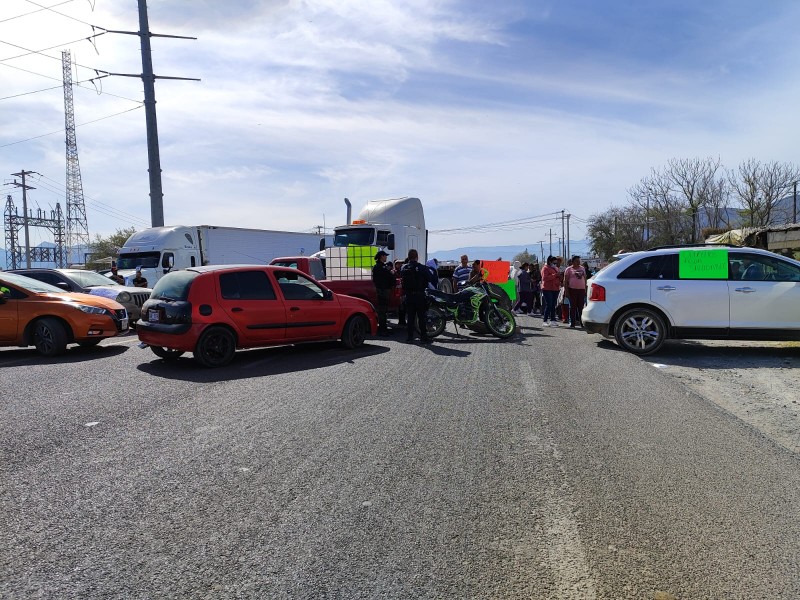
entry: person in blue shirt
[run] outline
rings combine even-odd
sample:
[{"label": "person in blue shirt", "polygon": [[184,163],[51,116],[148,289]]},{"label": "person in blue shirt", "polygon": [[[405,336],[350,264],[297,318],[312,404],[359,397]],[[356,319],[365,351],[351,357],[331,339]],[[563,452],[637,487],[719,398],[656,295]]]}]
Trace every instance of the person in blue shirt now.
[{"label": "person in blue shirt", "polygon": [[469,263],[468,255],[462,255],[460,258],[461,264],[453,271],[453,280],[457,289],[458,289],[464,286],[469,278],[472,269]]}]

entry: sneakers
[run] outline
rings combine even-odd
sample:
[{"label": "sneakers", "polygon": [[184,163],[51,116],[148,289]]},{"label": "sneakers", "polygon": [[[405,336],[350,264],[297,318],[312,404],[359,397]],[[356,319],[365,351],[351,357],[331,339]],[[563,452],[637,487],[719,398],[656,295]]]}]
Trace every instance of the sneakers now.
[{"label": "sneakers", "polygon": [[557,321],[551,321],[549,326],[552,327],[556,327],[556,329],[559,325]]}]

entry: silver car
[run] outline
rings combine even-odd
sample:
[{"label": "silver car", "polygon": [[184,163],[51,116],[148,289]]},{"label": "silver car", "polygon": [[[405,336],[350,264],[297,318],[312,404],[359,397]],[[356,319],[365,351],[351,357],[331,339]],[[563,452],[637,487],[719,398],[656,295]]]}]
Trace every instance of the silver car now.
[{"label": "silver car", "polygon": [[53,285],[69,292],[87,293],[104,297],[117,301],[125,307],[132,325],[140,318],[142,305],[150,296],[152,290],[148,288],[141,288],[121,285],[97,272],[77,269],[60,269],[33,268],[29,269],[19,269],[10,271]]},{"label": "silver car", "polygon": [[793,340],[800,340],[800,262],[762,249],[726,246],[682,246],[661,248],[627,254],[597,273],[589,282],[588,304],[583,313],[583,323],[587,332],[615,338],[621,348],[643,356],[656,352],[666,339]]}]

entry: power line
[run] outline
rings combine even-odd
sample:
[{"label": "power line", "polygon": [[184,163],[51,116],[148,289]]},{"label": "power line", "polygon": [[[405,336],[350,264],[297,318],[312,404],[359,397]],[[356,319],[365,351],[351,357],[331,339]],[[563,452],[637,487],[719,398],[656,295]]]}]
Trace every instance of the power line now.
[{"label": "power line", "polygon": [[[40,10],[45,10],[61,16],[74,21],[94,27],[93,25],[87,22],[71,16],[52,9],[56,6],[58,6],[61,4],[51,6],[51,7],[44,6],[32,0],[25,0],[30,4],[40,7]],[[90,6],[92,6],[92,10],[94,10],[94,6],[90,1]]]},{"label": "power line", "polygon": [[[76,127],[84,126],[90,124],[117,116],[142,108],[143,104],[117,113],[116,113],[102,117],[76,125]],[[66,130],[61,128],[60,130],[43,134],[22,140],[1,145],[0,148],[3,148],[45,137],[51,135],[62,133]]]},{"label": "power line", "polygon": [[445,235],[463,233],[488,232],[497,231],[512,230],[521,228],[536,224],[554,222],[560,219],[561,211],[551,213],[547,213],[540,215],[499,222],[448,229],[430,231],[430,233]]},{"label": "power line", "polygon": [[[1,59],[0,62],[3,62],[35,54],[55,60],[61,60],[58,58],[45,54],[45,51],[71,45],[83,41],[91,41],[95,38],[107,33],[105,30],[100,33],[94,34],[90,36],[77,39],[72,41],[54,45],[40,50],[32,50],[0,39],[0,43],[25,51],[25,54],[18,55]],[[97,69],[76,63],[72,63],[77,66],[95,71]]]},{"label": "power line", "polygon": [[0,20],[0,24],[6,22],[34,14],[40,12],[44,10],[52,10],[52,8],[73,2],[75,0],[64,0],[64,1],[54,5],[51,7],[44,7],[37,10]]}]

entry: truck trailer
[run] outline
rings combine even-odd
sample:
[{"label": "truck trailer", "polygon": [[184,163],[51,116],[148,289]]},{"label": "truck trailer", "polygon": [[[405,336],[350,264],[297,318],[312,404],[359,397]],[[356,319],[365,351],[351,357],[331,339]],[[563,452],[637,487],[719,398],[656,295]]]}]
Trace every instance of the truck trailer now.
[{"label": "truck trailer", "polygon": [[312,233],[306,233],[201,225],[197,226],[172,226],[151,228],[136,232],[128,239],[120,250],[117,262],[118,272],[130,283],[139,267],[151,288],[165,274],[171,271],[204,265],[233,264],[255,264],[268,265],[273,258],[289,255],[307,255],[318,251],[328,240]]}]

